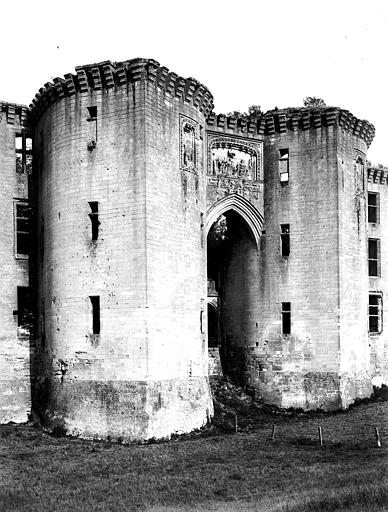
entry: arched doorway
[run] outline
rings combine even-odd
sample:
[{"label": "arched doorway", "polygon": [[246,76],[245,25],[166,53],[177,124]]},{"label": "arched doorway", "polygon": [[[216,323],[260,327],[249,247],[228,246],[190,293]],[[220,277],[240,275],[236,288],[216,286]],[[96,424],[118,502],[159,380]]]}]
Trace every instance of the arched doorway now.
[{"label": "arched doorway", "polygon": [[[212,346],[215,334],[215,317],[212,309],[216,304],[218,313],[218,328],[219,351],[223,373],[229,376],[236,382],[242,385],[246,384],[247,370],[247,355],[251,346],[256,344],[258,315],[259,285],[259,263],[258,240],[250,225],[241,213],[232,208],[227,208],[214,220],[209,228],[207,242],[208,303],[213,305],[208,308],[208,327],[209,353],[214,359],[214,350]],[[256,235],[260,233],[261,226],[257,226]]]}]

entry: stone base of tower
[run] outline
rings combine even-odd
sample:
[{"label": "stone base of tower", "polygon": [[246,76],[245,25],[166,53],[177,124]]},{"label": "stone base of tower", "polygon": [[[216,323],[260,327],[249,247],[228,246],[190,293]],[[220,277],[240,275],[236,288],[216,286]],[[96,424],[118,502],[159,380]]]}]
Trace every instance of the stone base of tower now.
[{"label": "stone base of tower", "polygon": [[88,381],[42,382],[40,386],[42,395],[46,395],[46,410],[39,413],[43,426],[50,430],[59,430],[69,435],[90,439],[108,439],[124,442],[142,441],[152,439],[168,438],[173,434],[185,433],[204,426],[213,413],[213,405],[208,377],[192,377],[187,379],[175,379],[160,381]]},{"label": "stone base of tower", "polygon": [[314,410],[332,411],[347,408],[358,399],[369,398],[373,392],[370,376],[360,373],[356,375],[345,374],[341,376],[334,372],[311,372],[304,374],[297,372],[279,372],[271,376],[266,384],[258,379],[253,379],[257,397],[261,398],[265,402],[283,408],[289,408],[302,409],[307,411]]}]

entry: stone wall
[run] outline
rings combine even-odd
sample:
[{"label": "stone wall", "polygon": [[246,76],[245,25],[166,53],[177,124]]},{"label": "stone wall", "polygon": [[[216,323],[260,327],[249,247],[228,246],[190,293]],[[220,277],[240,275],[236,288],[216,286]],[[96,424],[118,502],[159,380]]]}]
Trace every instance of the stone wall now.
[{"label": "stone wall", "polygon": [[388,260],[388,168],[380,166],[368,169],[368,191],[378,193],[380,197],[378,201],[379,205],[378,223],[368,223],[368,237],[380,240],[380,277],[369,277],[369,291],[381,293],[382,301],[382,324],[380,333],[369,333],[370,357],[372,382],[374,386],[388,385],[388,276],[386,263]]},{"label": "stone wall", "polygon": [[0,304],[0,423],[15,422],[22,422],[27,420],[31,408],[30,389],[30,342],[28,331],[19,325],[18,302],[17,287],[27,287],[29,283],[28,274],[29,261],[27,256],[17,254],[15,223],[16,203],[28,204],[28,175],[26,166],[17,169],[16,163],[15,140],[15,134],[29,135],[26,126],[26,117],[27,109],[23,106],[0,102],[0,170],[1,176],[0,199],[0,257],[1,279]]}]

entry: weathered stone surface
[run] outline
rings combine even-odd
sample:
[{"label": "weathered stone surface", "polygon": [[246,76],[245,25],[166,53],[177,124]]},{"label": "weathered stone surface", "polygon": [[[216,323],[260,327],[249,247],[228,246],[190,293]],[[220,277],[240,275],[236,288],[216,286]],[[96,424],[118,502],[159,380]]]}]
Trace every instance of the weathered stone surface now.
[{"label": "weathered stone surface", "polygon": [[[374,136],[374,127],[345,110],[333,107],[275,110],[252,117],[215,115],[211,92],[193,78],[184,79],[149,58],[114,63],[109,61],[80,67],[40,89],[29,111],[23,106],[0,103],[0,154],[4,185],[0,192],[0,262],[3,273],[0,304],[0,421],[25,421],[31,408],[49,428],[61,428],[76,436],[132,440],[166,436],[200,427],[213,413],[207,374],[225,371],[232,379],[254,391],[256,397],[279,406],[329,410],[346,407],[356,399],[371,395],[372,384],[388,383],[387,331],[367,336],[368,291],[387,293],[388,282],[383,268],[387,258],[388,189],[386,169],[372,168],[366,177],[366,151]],[[15,228],[14,201],[30,198],[34,203],[33,232],[35,244],[31,259],[15,257]],[[30,338],[18,326],[17,286],[27,286],[30,280],[36,319]],[[381,239],[381,276],[367,280],[367,236]],[[32,153],[22,156],[15,149],[15,134],[34,134],[33,189],[28,187]],[[380,224],[367,225],[367,188],[380,194]],[[218,348],[207,348],[207,301],[216,309]],[[222,214],[227,226],[225,242],[213,245],[206,236]],[[282,305],[291,303],[291,333],[282,333]],[[281,226],[289,226],[290,255],[281,254]],[[211,295],[207,294],[207,277],[211,283]]]}]

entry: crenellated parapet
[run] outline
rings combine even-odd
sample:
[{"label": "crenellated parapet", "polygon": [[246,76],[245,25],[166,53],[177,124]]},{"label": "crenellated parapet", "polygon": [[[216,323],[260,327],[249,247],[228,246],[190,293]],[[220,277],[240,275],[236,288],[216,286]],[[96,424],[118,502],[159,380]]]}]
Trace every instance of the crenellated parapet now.
[{"label": "crenellated parapet", "polygon": [[103,90],[108,91],[114,88],[145,81],[153,85],[170,97],[175,97],[198,108],[205,116],[209,115],[213,108],[213,96],[206,87],[193,78],[183,78],[163,67],[156,60],[137,58],[131,60],[120,62],[105,61],[100,63],[75,67],[76,74],[68,73],[62,78],[58,77],[47,83],[38,92],[30,105],[34,119],[38,119],[46,108],[55,101],[65,97],[70,97],[78,93]]},{"label": "crenellated parapet", "polygon": [[385,185],[388,185],[388,167],[386,167],[382,165],[378,165],[376,166],[372,166],[368,167],[368,182]]},{"label": "crenellated parapet", "polygon": [[4,122],[9,124],[13,124],[17,125],[26,126],[28,123],[27,116],[28,118],[29,111],[28,107],[24,105],[17,104],[0,101],[0,122]]},{"label": "crenellated parapet", "polygon": [[274,110],[264,113],[259,117],[251,118],[244,116],[237,117],[221,114],[217,115],[211,111],[207,119],[207,125],[210,130],[221,131],[231,134],[242,136],[271,136],[277,133],[284,133],[288,131],[307,130],[336,125],[348,132],[363,139],[369,147],[374,137],[375,131],[374,125],[365,120],[360,120],[348,111],[337,107],[311,108],[303,107],[305,108],[292,108],[280,110]]}]

